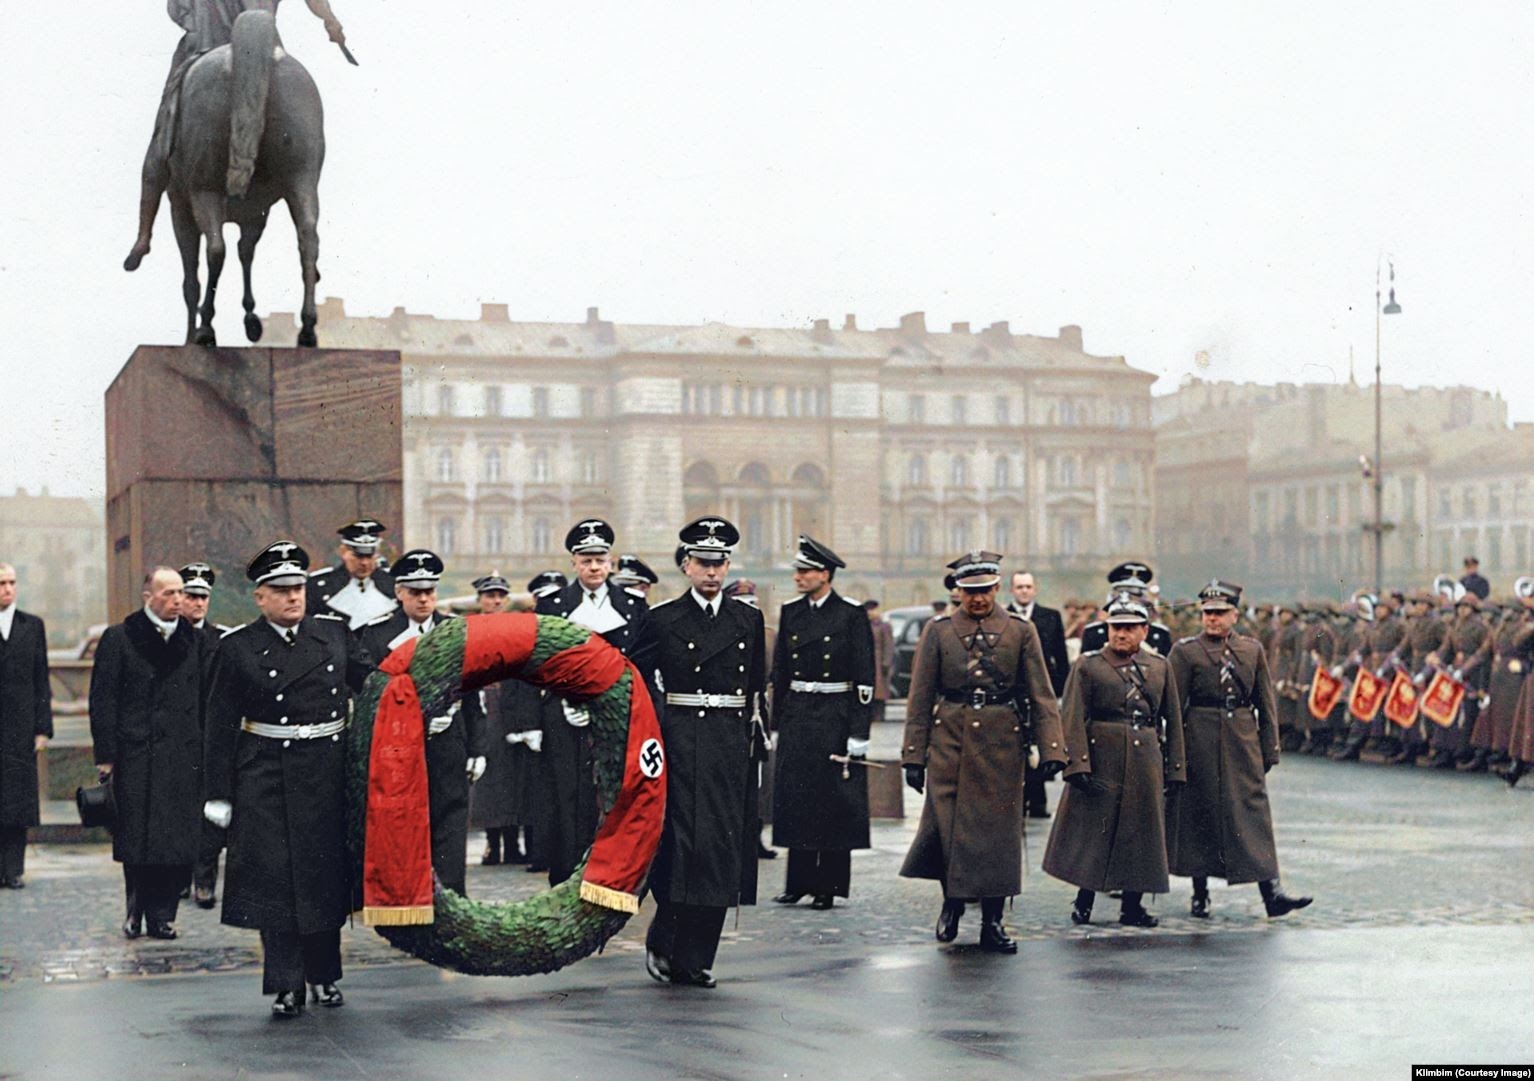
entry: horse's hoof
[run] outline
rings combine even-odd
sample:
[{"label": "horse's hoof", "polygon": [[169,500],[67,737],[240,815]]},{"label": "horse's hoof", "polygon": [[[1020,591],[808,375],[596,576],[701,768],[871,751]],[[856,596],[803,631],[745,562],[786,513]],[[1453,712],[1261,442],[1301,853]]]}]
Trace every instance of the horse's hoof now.
[{"label": "horse's hoof", "polygon": [[313,328],[305,328],[300,330],[297,339],[297,346],[301,348],[317,348],[317,337]]},{"label": "horse's hoof", "polygon": [[207,347],[217,347],[216,335],[212,328],[204,328],[198,330],[195,336],[194,341],[196,345]]},{"label": "horse's hoof", "polygon": [[147,245],[143,246],[135,245],[123,262],[123,267],[125,271],[132,272],[138,269],[144,257],[150,251]]},{"label": "horse's hoof", "polygon": [[261,319],[253,313],[247,313],[244,322],[245,332],[248,340],[253,343],[260,341],[263,333],[263,325]]}]

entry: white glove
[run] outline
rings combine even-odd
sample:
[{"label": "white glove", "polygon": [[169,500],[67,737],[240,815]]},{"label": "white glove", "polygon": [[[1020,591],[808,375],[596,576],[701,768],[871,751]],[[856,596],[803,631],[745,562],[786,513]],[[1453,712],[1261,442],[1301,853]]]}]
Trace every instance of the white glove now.
[{"label": "white glove", "polygon": [[519,743],[526,745],[531,752],[537,753],[541,752],[541,745],[544,733],[539,728],[527,731],[515,732],[508,732],[505,736],[505,741],[509,744],[515,745]]},{"label": "white glove", "polygon": [[850,757],[855,757],[866,758],[869,750],[870,741],[866,739],[858,739],[849,737],[847,741],[846,755]]},{"label": "white glove", "polygon": [[471,784],[478,781],[485,772],[487,763],[485,756],[478,756],[467,759],[466,764],[466,773]]},{"label": "white glove", "polygon": [[590,713],[586,708],[572,705],[567,702],[561,702],[566,721],[573,727],[587,727],[590,722]]},{"label": "white glove", "polygon": [[232,819],[232,805],[229,801],[221,800],[210,800],[205,803],[203,813],[206,820],[220,828],[227,829]]}]

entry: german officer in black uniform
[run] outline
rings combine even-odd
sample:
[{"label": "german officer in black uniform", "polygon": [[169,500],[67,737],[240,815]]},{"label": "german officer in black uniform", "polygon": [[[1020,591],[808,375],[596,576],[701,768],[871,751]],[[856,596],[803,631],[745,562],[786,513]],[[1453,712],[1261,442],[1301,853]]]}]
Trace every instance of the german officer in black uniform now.
[{"label": "german officer in black uniform", "polygon": [[[426,760],[428,773],[433,868],[444,887],[465,896],[469,788],[485,771],[485,717],[476,694],[454,703],[447,714],[427,720]],[[433,552],[417,548],[402,555],[394,567],[394,588],[399,608],[367,625],[356,635],[369,658],[376,666],[405,641],[423,636],[455,615],[436,613],[438,583],[445,568],[442,560]]]},{"label": "german officer in black uniform", "polygon": [[260,617],[226,634],[219,645],[212,670],[205,739],[205,816],[229,832],[222,923],[260,930],[264,956],[263,993],[276,995],[272,1013],[279,1018],[297,1017],[302,1010],[306,982],[318,1003],[341,1006],[339,930],[350,910],[349,865],[345,847],[344,742],[350,694],[359,689],[372,666],[338,614],[305,615],[307,554],[298,544],[284,540],[263,550],[247,567]]},{"label": "german officer in black uniform", "polygon": [[[182,615],[203,640],[202,686],[204,694],[217,646],[222,637],[230,628],[213,623],[207,617],[217,573],[204,561],[193,561],[181,567],[179,572],[183,581]],[[192,875],[192,894],[198,908],[211,909],[215,906],[219,857],[224,845],[224,831],[204,818],[201,824],[201,837],[198,856]]]},{"label": "german officer in black uniform", "polygon": [[692,588],[653,609],[658,641],[657,682],[663,689],[665,708],[662,724],[667,756],[668,793],[663,840],[648,881],[658,904],[646,941],[646,970],[657,980],[705,988],[716,986],[712,969],[727,908],[756,902],[756,848],[760,830],[753,751],[755,732],[750,707],[765,687],[764,621],[760,610],[721,594],[739,531],[722,517],[704,517],[685,526],[679,535],[688,552],[682,564]]},{"label": "german officer in black uniform", "polygon": [[379,550],[385,526],[375,519],[360,519],[336,530],[342,540],[336,549],[341,561],[338,565],[320,568],[310,574],[307,591],[308,610],[313,613],[333,611],[347,618],[349,628],[354,632],[395,608],[394,580],[388,571],[379,566]]},{"label": "german officer in black uniform", "polygon": [[[1120,564],[1109,571],[1106,578],[1111,588],[1106,602],[1111,604],[1121,593],[1126,593],[1139,602],[1146,605],[1151,617],[1145,641],[1146,646],[1164,657],[1169,655],[1174,642],[1170,629],[1155,619],[1155,609],[1150,587],[1155,572],[1148,565],[1140,562],[1129,561]],[[1104,620],[1090,622],[1082,631],[1080,653],[1104,650],[1108,644],[1108,623]]]},{"label": "german officer in black uniform", "polygon": [[774,901],[791,905],[810,894],[814,909],[831,909],[834,897],[850,895],[851,850],[870,848],[866,768],[853,764],[866,761],[875,680],[872,629],[861,604],[840,596],[831,585],[836,570],[846,565],[831,549],[807,536],[800,536],[793,566],[798,598],[782,607],[772,666],[773,720],[778,740],[773,799],[773,845],[789,849],[784,890]]},{"label": "german officer in black uniform", "polygon": [[623,554],[618,557],[616,565],[609,579],[610,585],[615,585],[640,598],[646,598],[650,590],[659,580],[658,575],[642,560],[635,554]]},{"label": "german officer in black uniform", "polygon": [[[614,531],[607,522],[596,518],[580,521],[568,532],[565,541],[576,579],[560,590],[538,597],[537,614],[560,616],[597,634],[629,658],[642,674],[653,671],[655,643],[649,608],[644,599],[610,584]],[[586,710],[548,694],[542,708],[544,761],[553,783],[554,801],[549,842],[549,879],[552,886],[568,878],[593,840],[599,817]]]}]

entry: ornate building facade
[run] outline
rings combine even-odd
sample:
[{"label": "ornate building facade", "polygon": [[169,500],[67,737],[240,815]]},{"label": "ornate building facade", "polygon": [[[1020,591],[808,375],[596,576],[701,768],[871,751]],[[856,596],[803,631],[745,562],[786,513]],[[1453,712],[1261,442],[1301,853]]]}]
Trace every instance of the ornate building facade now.
[{"label": "ornate building facade", "polygon": [[[493,566],[513,576],[564,564],[565,529],[588,514],[612,520],[622,550],[638,552],[674,591],[672,555],[678,526],[702,513],[723,513],[743,531],[736,563],[742,573],[786,589],[795,535],[812,532],[849,561],[845,591],[899,605],[939,596],[944,563],[971,547],[990,546],[1052,578],[1054,597],[1068,588],[1094,591],[1109,561],[1150,552],[1153,491],[1152,375],[1130,367],[1122,357],[1087,354],[1079,327],[1066,326],[1053,336],[1015,334],[1006,323],[928,331],[922,312],[904,316],[897,327],[862,330],[851,315],[838,327],[823,319],[801,329],[616,324],[591,309],[579,324],[512,322],[505,305],[485,304],[477,320],[440,319],[398,310],[385,318],[349,316],[334,298],[319,312],[326,346],[399,349],[405,364],[405,545],[429,545],[447,557],[455,588]],[[277,315],[273,332],[280,339],[289,316]]]},{"label": "ornate building facade", "polygon": [[47,625],[51,647],[60,648],[78,643],[90,627],[107,619],[105,570],[102,556],[106,546],[104,514],[100,503],[82,498],[53,496],[45,486],[34,495],[23,488],[0,498],[0,560],[15,567],[18,580],[18,607],[41,616]]}]

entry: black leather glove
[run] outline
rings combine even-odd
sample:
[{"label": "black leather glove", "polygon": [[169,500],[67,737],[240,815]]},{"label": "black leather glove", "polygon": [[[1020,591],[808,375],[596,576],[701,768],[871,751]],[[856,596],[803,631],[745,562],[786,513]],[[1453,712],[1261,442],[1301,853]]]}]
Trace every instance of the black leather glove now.
[{"label": "black leather glove", "polygon": [[924,793],[925,773],[925,767],[920,765],[908,765],[904,765],[905,784],[918,793]]},{"label": "black leather glove", "polygon": [[1045,781],[1049,781],[1060,775],[1066,767],[1066,763],[1058,761],[1045,761],[1039,766],[1039,771]]},{"label": "black leather glove", "polygon": [[1092,788],[1093,784],[1092,774],[1083,772],[1070,775],[1065,778],[1066,782],[1079,791],[1086,792]]}]

